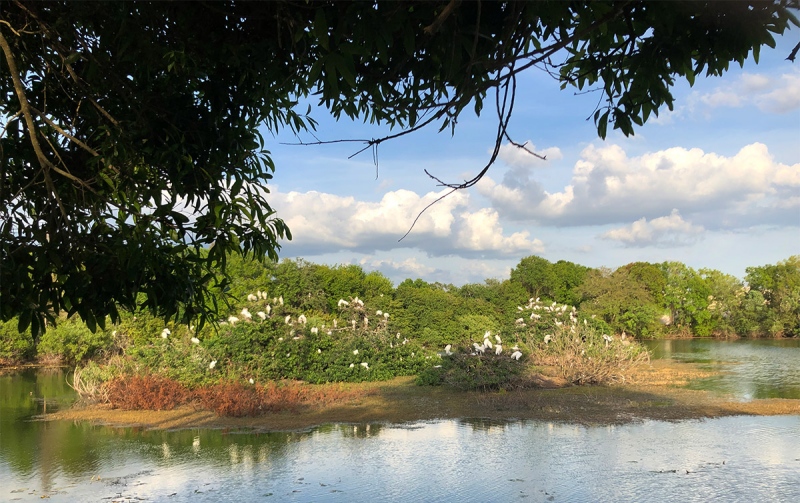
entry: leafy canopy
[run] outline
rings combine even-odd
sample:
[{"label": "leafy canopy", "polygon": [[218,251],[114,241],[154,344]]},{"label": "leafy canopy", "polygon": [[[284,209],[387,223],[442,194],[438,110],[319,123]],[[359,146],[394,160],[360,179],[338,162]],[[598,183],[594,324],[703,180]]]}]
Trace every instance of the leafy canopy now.
[{"label": "leafy canopy", "polygon": [[169,319],[207,321],[216,313],[215,288],[226,287],[226,258],[231,252],[276,260],[281,240],[292,238],[288,228],[269,205],[267,183],[275,167],[258,128],[263,125],[272,134],[286,127],[297,132],[315,128],[314,120],[297,107],[298,100],[312,96],[335,115],[393,126],[395,135],[368,142],[368,147],[426,126],[455,127],[459,115],[469,107],[480,114],[488,98],[499,118],[494,151],[484,169],[473,180],[447,185],[455,190],[476,184],[495,159],[513,110],[517,74],[533,67],[549,72],[564,86],[597,87],[604,97],[594,115],[599,135],[605,137],[609,124],[627,134],[673,100],[670,90],[676,78],[722,74],[732,61],[741,63],[797,21],[791,12],[797,0],[745,2],[407,2],[39,2],[5,1],[0,16],[0,273],[0,319],[19,316],[21,328],[38,333],[61,312],[78,313],[91,328],[119,318],[118,308],[144,307]]}]

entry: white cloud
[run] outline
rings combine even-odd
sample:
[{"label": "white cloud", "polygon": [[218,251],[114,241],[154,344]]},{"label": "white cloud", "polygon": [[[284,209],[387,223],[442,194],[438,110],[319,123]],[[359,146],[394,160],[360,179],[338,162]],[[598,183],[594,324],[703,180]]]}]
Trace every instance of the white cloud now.
[{"label": "white cloud", "polygon": [[713,108],[720,107],[741,107],[743,104],[741,95],[729,90],[716,89],[715,91],[700,96],[700,101],[706,105]]},{"label": "white cloud", "polygon": [[741,107],[749,105],[754,105],[764,112],[783,114],[800,108],[800,72],[782,74],[779,78],[771,75],[745,73],[732,83],[714,88],[710,93],[695,93],[690,101],[698,102],[710,108],[727,107]]},{"label": "white cloud", "polygon": [[[360,260],[360,265],[384,271],[388,270],[401,273],[405,275],[410,275],[410,277],[424,277],[436,271],[436,269],[420,263],[416,257],[411,257],[401,261],[386,259],[369,258],[365,257]],[[387,276],[394,276],[390,272]]]},{"label": "white cloud", "polygon": [[599,236],[604,239],[620,241],[627,246],[641,247],[646,246],[685,246],[695,243],[704,231],[704,227],[695,225],[683,219],[677,209],[673,209],[670,215],[656,218],[649,221],[644,217],[627,226],[610,230]]},{"label": "white cloud", "polygon": [[545,250],[543,244],[539,239],[530,240],[528,231],[517,232],[508,237],[504,236],[499,225],[499,215],[497,211],[489,208],[484,208],[473,213],[465,212],[460,215],[462,222],[456,238],[457,245],[462,249],[480,252],[487,251],[496,251],[509,255],[517,255],[521,253],[541,253]]},{"label": "white cloud", "polygon": [[754,101],[762,111],[777,113],[786,113],[800,108],[800,75],[796,74],[783,74],[779,81],[770,92],[755,97]]},{"label": "white cloud", "polygon": [[614,145],[586,147],[574,167],[571,182],[559,192],[546,192],[530,178],[515,180],[514,184],[497,183],[487,176],[478,186],[478,190],[491,200],[501,217],[547,225],[566,226],[623,223],[643,217],[650,219],[661,217],[676,208],[683,214],[709,228],[719,227],[734,228],[760,224],[779,224],[798,225],[796,200],[800,186],[800,163],[789,165],[775,162],[764,144],[756,143],[744,147],[732,157],[677,147],[629,158],[621,147]]},{"label": "white cloud", "polygon": [[[297,255],[315,255],[343,250],[349,250],[363,253],[400,248],[417,248],[432,256],[449,255],[492,257],[512,256],[544,250],[543,242],[531,238],[527,231],[504,234],[496,211],[488,209],[469,211],[469,193],[462,190],[431,204],[449,191],[431,192],[422,196],[407,190],[388,191],[379,202],[358,201],[353,197],[343,197],[314,191],[283,193],[273,190],[271,201],[278,214],[288,224],[293,236],[293,241],[284,245],[285,251]],[[408,231],[416,218],[413,230],[398,245],[398,240]]]}]

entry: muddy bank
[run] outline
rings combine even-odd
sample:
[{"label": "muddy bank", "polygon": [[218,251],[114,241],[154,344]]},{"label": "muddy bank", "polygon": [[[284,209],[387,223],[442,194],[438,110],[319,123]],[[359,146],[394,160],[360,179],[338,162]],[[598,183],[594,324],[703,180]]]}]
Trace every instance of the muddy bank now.
[{"label": "muddy bank", "polygon": [[[101,406],[78,407],[48,415],[45,420],[67,420],[156,429],[206,428],[250,428],[258,430],[298,430],[328,423],[351,422],[382,422],[395,423],[425,420],[462,418],[484,418],[498,420],[529,419],[587,424],[620,424],[648,419],[667,420],[699,419],[733,415],[775,415],[800,414],[800,400],[774,399],[742,402],[708,392],[680,388],[690,380],[708,375],[691,364],[659,360],[635,370],[627,383],[611,386],[567,386],[488,393],[464,392],[445,387],[421,387],[414,385],[411,377],[380,383],[357,384],[361,391],[358,397],[333,405],[240,418],[220,417],[212,412],[191,406],[169,411],[134,411],[116,410]],[[549,381],[541,384],[555,386],[559,383]]]}]

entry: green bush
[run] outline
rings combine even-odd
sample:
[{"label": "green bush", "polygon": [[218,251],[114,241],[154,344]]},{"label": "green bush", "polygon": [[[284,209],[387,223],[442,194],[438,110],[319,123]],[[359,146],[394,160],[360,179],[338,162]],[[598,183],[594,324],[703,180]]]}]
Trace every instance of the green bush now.
[{"label": "green bush", "polygon": [[60,322],[57,326],[48,329],[42,336],[37,346],[38,357],[54,356],[59,357],[64,363],[74,364],[93,357],[102,351],[109,348],[114,341],[110,331],[98,329],[95,333],[91,332],[82,321],[76,318],[71,318]]},{"label": "green bush", "polygon": [[467,351],[441,357],[441,363],[425,369],[418,374],[416,381],[417,385],[437,385],[446,384],[465,391],[489,391],[512,388],[521,384],[521,375],[525,367],[524,363],[512,359],[507,355],[473,355]]},{"label": "green bush", "polygon": [[29,329],[19,333],[18,326],[18,318],[13,318],[6,322],[0,321],[0,362],[11,363],[18,363],[29,359],[33,357],[35,353],[35,345]]}]

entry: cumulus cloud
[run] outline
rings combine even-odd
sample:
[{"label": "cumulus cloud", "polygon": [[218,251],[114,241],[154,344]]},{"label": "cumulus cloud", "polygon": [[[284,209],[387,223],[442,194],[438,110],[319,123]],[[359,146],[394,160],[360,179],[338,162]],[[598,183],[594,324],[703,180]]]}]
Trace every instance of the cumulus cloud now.
[{"label": "cumulus cloud", "polygon": [[[527,231],[505,234],[499,223],[499,214],[490,208],[470,212],[468,192],[459,191],[430,206],[421,216],[421,210],[449,191],[431,192],[422,196],[407,190],[388,191],[379,202],[358,201],[353,197],[345,197],[313,191],[284,193],[273,191],[271,201],[278,214],[288,224],[293,236],[293,241],[284,245],[285,251],[298,255],[315,255],[346,250],[368,253],[380,250],[386,251],[400,247],[419,249],[432,256],[451,255],[492,257],[513,256],[522,253],[540,252],[544,248],[541,241],[531,238]],[[406,233],[419,214],[412,232],[398,246],[398,239]]]},{"label": "cumulus cloud", "polygon": [[776,162],[762,143],[756,143],[743,147],[735,156],[727,157],[697,149],[673,148],[629,158],[621,147],[614,145],[586,147],[574,167],[571,182],[560,191],[547,192],[531,179],[523,179],[512,184],[498,183],[487,176],[478,186],[478,190],[491,200],[501,217],[555,226],[598,225],[629,222],[642,217],[649,219],[661,217],[676,208],[707,228],[733,228],[759,224],[778,224],[799,225],[797,195],[800,188],[800,164],[788,165]]},{"label": "cumulus cloud", "polygon": [[690,245],[697,241],[705,230],[702,226],[695,225],[683,219],[677,209],[673,209],[670,215],[656,218],[649,221],[644,217],[627,226],[610,230],[599,236],[604,239],[619,241],[627,246],[633,247],[656,246],[666,247]]}]

